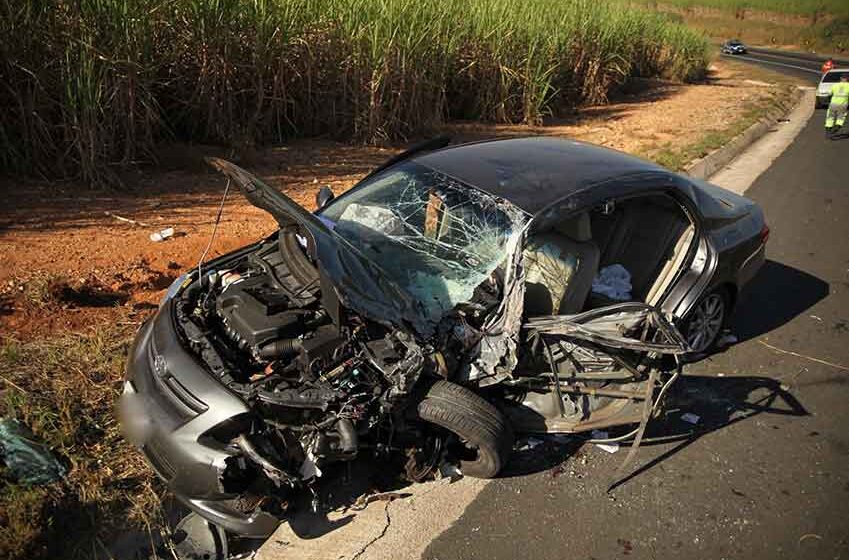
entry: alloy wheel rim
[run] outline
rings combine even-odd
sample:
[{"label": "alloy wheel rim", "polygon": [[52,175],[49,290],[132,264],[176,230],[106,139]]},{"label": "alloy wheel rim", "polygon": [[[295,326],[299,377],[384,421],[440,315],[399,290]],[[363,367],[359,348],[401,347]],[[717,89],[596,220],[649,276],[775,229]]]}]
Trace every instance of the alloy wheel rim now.
[{"label": "alloy wheel rim", "polygon": [[722,327],[724,319],[724,302],[720,294],[711,294],[701,301],[694,311],[693,315],[689,323],[687,340],[694,353],[701,353],[708,349],[718,335]]}]

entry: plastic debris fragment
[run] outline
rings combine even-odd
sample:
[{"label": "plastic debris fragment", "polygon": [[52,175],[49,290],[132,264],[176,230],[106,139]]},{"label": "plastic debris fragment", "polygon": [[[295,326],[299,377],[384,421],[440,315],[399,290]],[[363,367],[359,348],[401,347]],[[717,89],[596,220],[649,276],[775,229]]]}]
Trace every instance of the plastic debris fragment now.
[{"label": "plastic debris fragment", "polygon": [[700,416],[693,413],[688,413],[681,414],[681,420],[694,425],[699,423],[700,419]]},{"label": "plastic debris fragment", "polygon": [[151,233],[149,237],[154,242],[161,242],[166,240],[174,236],[175,232],[174,228],[169,227],[156,232]]},{"label": "plastic debris fragment", "polygon": [[[608,443],[595,443],[595,446],[604,451],[611,454],[616,453],[619,449],[619,442],[610,442]],[[604,440],[609,438],[608,432],[599,430],[593,430],[591,433],[591,438],[594,440]]]},{"label": "plastic debris fragment", "polygon": [[463,477],[462,473],[458,466],[452,463],[445,461],[440,465],[439,469],[441,476],[445,478],[449,478],[451,483],[455,482]]},{"label": "plastic debris fragment", "polygon": [[20,483],[28,485],[43,485],[63,479],[67,472],[66,468],[46,445],[36,440],[35,435],[24,425],[14,419],[0,419],[0,458],[5,464],[12,478]]},{"label": "plastic debris fragment", "polygon": [[525,451],[532,450],[537,447],[543,443],[543,441],[537,438],[529,437],[517,443],[517,451]]}]

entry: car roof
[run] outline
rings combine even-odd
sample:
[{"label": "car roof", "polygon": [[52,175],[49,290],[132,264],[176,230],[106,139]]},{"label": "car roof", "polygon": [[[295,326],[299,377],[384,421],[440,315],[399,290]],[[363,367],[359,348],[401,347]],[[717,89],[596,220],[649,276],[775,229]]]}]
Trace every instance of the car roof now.
[{"label": "car roof", "polygon": [[527,137],[486,141],[452,146],[414,157],[414,161],[451,176],[480,189],[510,201],[533,216],[547,206],[588,186],[619,177],[647,172],[669,172],[661,167],[647,161],[607,148],[570,139],[547,137]]}]

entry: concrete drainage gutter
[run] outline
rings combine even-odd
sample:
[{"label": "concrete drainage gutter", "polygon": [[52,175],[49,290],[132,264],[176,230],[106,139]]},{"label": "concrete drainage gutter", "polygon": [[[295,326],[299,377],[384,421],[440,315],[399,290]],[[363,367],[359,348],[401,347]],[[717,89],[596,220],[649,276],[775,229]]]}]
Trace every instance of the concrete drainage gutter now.
[{"label": "concrete drainage gutter", "polygon": [[777,106],[768,112],[766,116],[719,149],[698,160],[693,161],[685,168],[684,172],[692,177],[700,179],[707,179],[724,167],[756,141],[766,134],[782,119],[792,112],[803,96],[803,89],[795,88],[793,95],[793,101],[786,107]]}]

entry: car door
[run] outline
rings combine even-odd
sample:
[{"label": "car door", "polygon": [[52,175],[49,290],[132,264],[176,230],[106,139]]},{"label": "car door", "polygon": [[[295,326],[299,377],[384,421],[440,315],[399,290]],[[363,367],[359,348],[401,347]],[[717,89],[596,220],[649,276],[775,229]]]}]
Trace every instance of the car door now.
[{"label": "car door", "polygon": [[[575,314],[527,317],[522,326],[526,348],[537,368],[533,375],[536,388],[526,394],[523,403],[507,410],[519,430],[555,432],[577,432],[642,421],[646,415],[646,402],[653,403],[657,387],[675,381],[680,367],[680,357],[690,349],[673,322],[682,317],[708,284],[715,266],[715,254],[708,239],[702,234],[694,208],[690,207],[696,227],[696,235],[689,258],[685,260],[675,278],[654,305],[641,302],[622,302]],[[622,179],[576,193],[541,212],[535,219],[539,228],[563,215],[591,208],[608,200],[641,192],[677,192],[680,186],[675,177],[662,174],[642,174],[638,177]],[[544,388],[539,383],[540,373],[548,381]]]},{"label": "car door", "polygon": [[519,401],[509,401],[505,411],[518,432],[574,433],[646,421],[658,408],[666,391],[678,378],[681,365],[680,356],[688,351],[688,345],[679,331],[657,308],[640,302],[624,302],[577,314],[528,318],[523,325],[523,339],[525,343],[525,358],[511,385],[524,390]]}]

